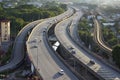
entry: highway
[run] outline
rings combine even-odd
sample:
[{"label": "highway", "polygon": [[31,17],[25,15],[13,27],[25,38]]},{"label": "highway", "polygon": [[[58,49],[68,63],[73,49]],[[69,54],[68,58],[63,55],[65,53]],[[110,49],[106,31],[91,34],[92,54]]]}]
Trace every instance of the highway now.
[{"label": "highway", "polygon": [[[101,30],[101,28],[97,20],[96,19],[92,20],[94,21],[94,28],[95,26],[94,31],[94,41],[95,39],[96,43],[98,43],[98,44],[101,48],[109,53],[113,52],[112,51],[112,49],[106,45],[105,44],[102,39],[101,33],[102,35]],[[110,53],[109,55],[111,55]]]},{"label": "highway", "polygon": [[[112,68],[105,64],[100,61],[96,58],[85,51],[78,46],[69,35],[67,30],[68,30],[67,28],[68,26],[71,22],[73,18],[73,17],[71,17],[57,24],[57,26],[55,28],[55,34],[57,38],[61,45],[63,45],[71,54],[71,50],[68,48],[72,47],[74,49],[75,53],[75,54],[72,55],[74,56],[78,59],[85,65],[86,65],[86,67],[93,71],[95,74],[105,79],[106,80],[120,80],[120,73],[112,69]],[[90,65],[90,60],[92,60],[96,63],[94,65]],[[76,14],[74,14],[74,18],[75,16],[76,18]],[[80,16],[82,15],[77,15]]]},{"label": "highway", "polygon": [[[44,80],[80,80],[65,66],[64,65],[56,56],[55,57],[54,51],[55,50],[51,49],[48,43],[46,35],[47,31],[51,26],[52,28],[52,25],[70,16],[73,14],[73,8],[71,11],[71,9],[66,12],[56,17],[50,18],[39,24],[33,29],[30,35],[26,44],[27,44],[27,48],[28,54],[31,60],[39,74],[41,75]],[[59,73],[62,68],[64,71],[64,75],[60,75]]]},{"label": "highway", "polygon": [[[79,44],[79,35],[76,33],[78,33],[77,30],[78,32],[78,27],[77,27],[80,19],[83,15],[82,11],[80,9],[76,14],[75,18],[74,16],[70,26],[68,26],[70,36]],[[78,17],[78,15],[79,15],[79,16]]]},{"label": "highway", "polygon": [[24,48],[25,42],[25,38],[27,35],[29,30],[31,29],[37,24],[43,21],[44,20],[39,20],[32,22],[25,26],[18,34],[15,40],[12,52],[12,55],[10,60],[7,64],[0,67],[0,72],[3,72],[7,70],[12,70],[19,66],[20,66],[20,65],[24,59],[25,55],[24,56],[25,52]]}]

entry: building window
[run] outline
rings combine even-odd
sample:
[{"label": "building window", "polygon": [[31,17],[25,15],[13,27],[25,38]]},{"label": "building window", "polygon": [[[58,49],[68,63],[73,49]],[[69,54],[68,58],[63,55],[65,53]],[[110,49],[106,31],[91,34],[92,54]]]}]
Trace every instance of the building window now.
[{"label": "building window", "polygon": [[5,30],[5,33],[7,33],[7,30]]},{"label": "building window", "polygon": [[4,37],[7,37],[7,34],[5,34]]},{"label": "building window", "polygon": [[5,25],[7,25],[7,22],[5,22]]},{"label": "building window", "polygon": [[4,27],[7,28],[7,26]]},{"label": "building window", "polygon": [[4,40],[7,40],[7,38],[4,38]]}]

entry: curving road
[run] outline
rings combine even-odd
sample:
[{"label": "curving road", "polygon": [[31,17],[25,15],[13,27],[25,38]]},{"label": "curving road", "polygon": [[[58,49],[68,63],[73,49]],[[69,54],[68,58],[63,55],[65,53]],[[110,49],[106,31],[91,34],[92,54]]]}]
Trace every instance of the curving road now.
[{"label": "curving road", "polygon": [[68,26],[70,36],[79,44],[79,37],[77,33],[78,29],[78,27],[77,27],[80,19],[83,15],[82,11],[81,10],[77,10],[79,11],[77,12],[75,17],[73,17],[72,21],[70,26]]},{"label": "curving road", "polygon": [[[49,29],[54,24],[72,15],[73,13],[73,9],[69,9],[69,10],[61,15],[58,16],[53,18],[48,19],[45,21],[39,24],[35,27],[30,35],[28,40],[27,43],[27,50],[32,62],[33,62],[35,67],[40,75],[41,75],[44,80],[80,80],[65,66],[64,65],[55,55],[53,49],[51,49],[48,43],[46,35],[47,31],[47,29]],[[61,70],[59,69],[63,69],[64,71],[64,75],[60,75],[58,72]]]},{"label": "curving road", "polygon": [[[101,28],[97,20],[95,18],[94,20],[94,25],[95,29],[94,27],[94,32],[95,36],[94,34],[94,39],[102,49],[110,53],[113,51],[112,50],[112,49],[106,45],[105,44],[102,40],[101,33]],[[112,54],[108,54],[110,55]]]},{"label": "curving road", "polygon": [[0,67],[0,72],[3,72],[7,70],[12,70],[19,66],[22,62],[24,60],[25,54],[24,56],[25,52],[24,48],[25,42],[25,38],[27,35],[29,30],[31,29],[37,24],[43,21],[44,20],[38,20],[33,22],[32,22],[25,26],[18,34],[15,40],[12,52],[12,56],[8,64],[5,65]]},{"label": "curving road", "polygon": [[[73,56],[74,56],[78,59],[91,70],[97,75],[105,79],[106,80],[116,80],[117,77],[118,79],[119,80],[120,80],[120,73],[118,72],[117,72],[110,67],[105,64],[101,62],[97,59],[91,55],[86,52],[82,49],[76,44],[75,44],[73,40],[69,35],[67,30],[68,30],[67,28],[68,26],[71,22],[73,18],[74,17],[71,17],[59,23],[55,28],[55,34],[57,38],[61,44],[62,45],[70,52],[71,52],[69,48],[72,47],[76,53],[77,54],[73,54]],[[95,61],[95,64],[93,65],[89,65],[90,63],[90,61],[91,59]],[[73,16],[76,17],[76,14]]]}]

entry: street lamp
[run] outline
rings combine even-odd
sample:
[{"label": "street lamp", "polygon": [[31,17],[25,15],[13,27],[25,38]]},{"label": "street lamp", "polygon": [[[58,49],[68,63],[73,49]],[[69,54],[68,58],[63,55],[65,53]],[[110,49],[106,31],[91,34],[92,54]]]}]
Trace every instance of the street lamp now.
[{"label": "street lamp", "polygon": [[38,46],[36,44],[37,48],[37,70],[38,68]]},{"label": "street lamp", "polygon": [[37,48],[37,70],[38,68],[38,40],[39,39],[35,38],[36,46],[35,48]]},{"label": "street lamp", "polygon": [[[75,64],[76,66],[74,57],[72,58],[74,63],[73,65],[74,71],[75,69]],[[71,53],[73,54],[73,55],[77,53],[73,50],[72,51]]]}]

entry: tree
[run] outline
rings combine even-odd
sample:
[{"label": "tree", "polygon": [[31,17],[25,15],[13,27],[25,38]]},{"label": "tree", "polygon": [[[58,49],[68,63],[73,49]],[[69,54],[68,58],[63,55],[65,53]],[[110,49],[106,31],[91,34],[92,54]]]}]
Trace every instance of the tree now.
[{"label": "tree", "polygon": [[0,11],[4,10],[3,9],[1,3],[0,6]]},{"label": "tree", "polygon": [[15,22],[16,22],[15,26],[16,25],[18,30],[19,30],[23,27],[24,23],[24,20],[21,18],[16,18]]},{"label": "tree", "polygon": [[110,46],[115,46],[117,43],[117,38],[113,37],[115,38],[112,38],[108,40],[108,44],[110,44]]},{"label": "tree", "polygon": [[60,4],[60,7],[63,9],[67,10],[67,5],[65,4]]},{"label": "tree", "polygon": [[101,19],[101,22],[104,23],[107,21],[105,19]]},{"label": "tree", "polygon": [[120,67],[120,45],[118,45],[114,47],[112,52],[113,62],[114,60],[117,66],[118,64],[119,69]]},{"label": "tree", "polygon": [[79,30],[79,35],[82,41],[84,41],[84,42],[86,45],[87,47],[89,45],[90,39],[90,33],[87,31]]},{"label": "tree", "polygon": [[[42,19],[55,16],[60,14],[61,13],[65,11],[63,8],[60,8],[63,6],[57,5],[58,4],[54,2],[50,2],[45,4],[49,6],[50,7],[41,7],[39,8],[32,5],[28,5],[24,4],[20,5],[20,4],[14,8],[3,8],[3,4],[1,2],[0,5],[0,19],[7,19],[11,21],[11,35],[15,35],[19,32],[22,27],[24,27],[25,24],[32,21],[40,19]],[[22,2],[25,2],[30,0],[22,0]],[[12,0],[12,1],[16,1],[17,0]],[[11,3],[11,0],[9,0],[10,1]]]}]

